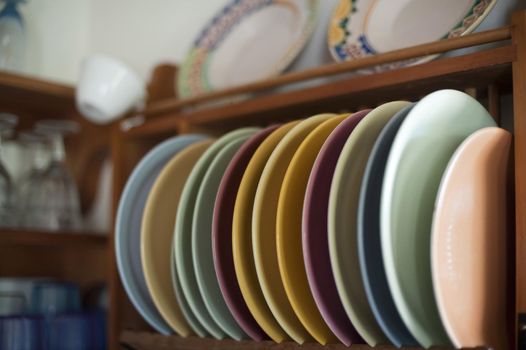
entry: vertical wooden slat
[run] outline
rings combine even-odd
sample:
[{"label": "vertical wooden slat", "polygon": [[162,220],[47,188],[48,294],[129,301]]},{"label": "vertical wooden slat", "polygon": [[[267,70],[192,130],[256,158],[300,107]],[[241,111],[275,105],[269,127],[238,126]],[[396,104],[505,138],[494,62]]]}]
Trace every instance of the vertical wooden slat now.
[{"label": "vertical wooden slat", "polygon": [[108,323],[108,350],[116,350],[120,349],[119,344],[119,340],[121,329],[121,302],[123,293],[119,278],[115,253],[115,240],[114,223],[116,216],[120,194],[124,185],[124,165],[123,154],[124,140],[117,124],[112,131],[111,148],[111,154],[113,169],[112,196],[112,228],[111,230],[108,254],[109,254],[108,279],[109,296],[110,300],[109,304]]},{"label": "vertical wooden slat", "polygon": [[464,92],[469,95],[475,99],[479,98],[478,97],[478,93],[477,88],[473,87],[469,87],[464,89]]},{"label": "vertical wooden slat", "polygon": [[487,90],[488,96],[488,109],[491,115],[499,126],[501,125],[500,110],[500,93],[499,88],[497,84],[493,84],[489,85]]},{"label": "vertical wooden slat", "polygon": [[[513,85],[514,117],[514,152],[515,174],[515,231],[515,240],[516,258],[515,265],[516,281],[515,310],[517,314],[526,312],[526,11],[521,11],[513,13],[512,20],[512,41],[517,49],[517,57],[513,64]],[[515,328],[515,341],[517,338],[517,325]]]}]

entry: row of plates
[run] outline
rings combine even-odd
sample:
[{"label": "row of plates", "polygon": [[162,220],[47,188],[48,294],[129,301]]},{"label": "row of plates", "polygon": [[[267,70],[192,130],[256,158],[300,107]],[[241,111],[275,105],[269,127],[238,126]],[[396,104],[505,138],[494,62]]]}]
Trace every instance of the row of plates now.
[{"label": "row of plates", "polygon": [[[178,75],[178,89],[180,97],[186,97],[266,78],[279,74],[299,55],[317,25],[327,26],[327,41],[330,53],[336,61],[346,61],[446,38],[456,37],[472,32],[490,12],[498,0],[458,0],[452,1],[406,0],[339,0],[329,22],[316,24],[321,7],[332,6],[334,2],[313,0],[232,0],[207,23],[192,45]],[[429,61],[437,55],[432,55],[408,61],[394,63],[374,68],[382,70]]]},{"label": "row of plates", "polygon": [[325,114],[264,128],[239,128],[215,140],[203,135],[183,135],[169,139],[152,149],[134,169],[121,196],[116,223],[116,252],[119,271],[127,293],[142,316],[160,333],[222,338],[307,342],[389,344],[400,346],[453,345],[459,347],[490,345],[498,349],[506,348],[505,326],[506,264],[506,181],[511,135],[498,127],[483,106],[471,97],[453,89],[431,93],[416,104],[403,101],[385,103],[376,108],[349,114]]}]

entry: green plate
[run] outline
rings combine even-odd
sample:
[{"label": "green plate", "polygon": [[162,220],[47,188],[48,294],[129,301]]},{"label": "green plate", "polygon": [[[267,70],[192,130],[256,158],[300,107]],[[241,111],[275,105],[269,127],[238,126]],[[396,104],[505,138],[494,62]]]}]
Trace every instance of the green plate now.
[{"label": "green plate", "polygon": [[212,316],[226,333],[235,340],[247,339],[247,335],[241,329],[234,319],[227,306],[220,289],[214,267],[212,245],[212,225],[215,200],[223,174],[235,154],[240,147],[253,133],[249,133],[235,139],[222,148],[210,164],[202,181],[196,199],[192,227],[192,249],[193,263],[197,280],[198,286],[206,306]]},{"label": "green plate", "polygon": [[229,133],[220,138],[204,153],[196,164],[186,182],[183,191],[177,211],[174,232],[174,253],[176,261],[176,268],[177,272],[184,296],[188,302],[190,308],[207,332],[217,339],[221,339],[225,337],[225,332],[219,325],[208,310],[201,295],[195,273],[193,262],[191,245],[192,241],[192,225],[194,213],[194,208],[199,188],[208,168],[217,154],[221,151],[221,149],[237,138],[250,135],[258,129],[254,128],[244,128]]},{"label": "green plate", "polygon": [[329,236],[329,250],[332,267],[338,292],[347,314],[357,331],[370,346],[389,343],[378,324],[369,305],[366,295],[360,268],[357,240],[357,215],[361,183],[368,159],[377,137],[387,122],[400,110],[409,104],[409,102],[397,101],[384,104],[371,111],[356,127],[346,142],[339,157],[332,182],[329,200],[328,228]]},{"label": "green plate", "polygon": [[431,270],[430,243],[432,215],[437,192],[442,175],[453,153],[463,140],[475,131],[484,127],[495,126],[495,122],[481,104],[466,94],[455,90],[441,90],[428,95],[415,105],[402,124],[393,142],[387,162],[382,189],[380,216],[382,253],[389,286],[397,308],[404,322],[417,341],[424,347],[437,346],[450,346],[451,344],[440,319],[433,291]]}]

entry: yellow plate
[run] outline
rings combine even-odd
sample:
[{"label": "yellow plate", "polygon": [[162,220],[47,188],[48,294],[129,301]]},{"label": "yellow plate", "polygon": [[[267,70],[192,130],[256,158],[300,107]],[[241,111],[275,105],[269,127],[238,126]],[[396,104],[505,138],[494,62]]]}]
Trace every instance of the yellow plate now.
[{"label": "yellow plate", "polygon": [[203,152],[209,147],[213,140],[207,140],[192,145],[178,153],[169,161],[160,173],[150,192],[145,206],[141,230],[141,256],[146,282],[154,303],[162,316],[171,327],[182,336],[187,336],[193,333],[192,328],[201,328],[190,311],[182,310],[176,298],[171,273],[171,252],[174,222],[180,195],[186,180],[193,167]]},{"label": "yellow plate", "polygon": [[[283,133],[261,144],[258,150],[263,154],[270,155],[261,174],[255,195],[252,217],[252,245],[257,276],[264,297],[273,315],[285,332],[295,341],[300,344],[312,339],[295,314],[287,298],[281,279],[277,263],[275,232],[275,220],[280,187],[285,172],[287,168],[289,159],[279,152],[275,152],[276,147],[284,135]],[[301,122],[297,121],[286,125],[288,131]]]},{"label": "yellow plate", "polygon": [[[338,341],[323,319],[317,307],[309,286],[304,264],[302,245],[302,223],[303,201],[311,169],[319,152],[325,140],[336,126],[349,115],[331,116],[326,116],[310,118],[290,132],[282,142],[287,150],[292,156],[282,184],[277,207],[276,227],[277,231],[276,240],[278,264],[281,277],[287,295],[292,307],[303,324],[309,332],[319,343],[324,344]],[[310,123],[309,127],[301,127],[306,124]]]},{"label": "yellow plate", "polygon": [[291,338],[301,344],[312,339],[293,309],[285,291],[278,266],[278,260],[276,248],[276,217],[279,195],[283,180],[289,164],[296,150],[306,135],[321,123],[335,115],[329,114],[328,115],[316,116],[303,121],[288,133],[278,145],[269,158],[261,175],[255,197],[252,221],[253,251],[257,274],[264,296],[275,318]]},{"label": "yellow plate", "polygon": [[273,341],[280,342],[290,339],[274,318],[265,300],[257,279],[252,250],[252,237],[251,228],[253,201],[261,173],[271,153],[278,143],[297,122],[291,122],[280,127],[267,137],[259,146],[248,164],[239,187],[234,208],[232,234],[233,254],[235,270],[239,285],[244,299],[255,320]]}]

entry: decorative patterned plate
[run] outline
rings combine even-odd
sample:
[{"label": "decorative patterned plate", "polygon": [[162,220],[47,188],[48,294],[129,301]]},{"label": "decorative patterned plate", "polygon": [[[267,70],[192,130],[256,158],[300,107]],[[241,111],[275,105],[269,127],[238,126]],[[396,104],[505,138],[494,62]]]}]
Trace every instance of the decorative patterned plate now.
[{"label": "decorative patterned plate", "polygon": [[507,349],[506,308],[507,260],[508,222],[507,217],[508,165],[510,154],[511,134],[503,129],[493,127],[479,130],[467,138],[458,148],[451,159],[442,178],[437,197],[433,219],[431,251],[433,284],[441,319],[455,347],[460,348],[487,346],[493,349]]},{"label": "decorative patterned plate", "polygon": [[[456,37],[471,33],[489,13],[498,0],[455,0],[445,1],[423,0],[341,0],[334,13],[330,25],[328,36],[329,49],[335,61],[347,61],[361,58],[376,54],[443,39]],[[425,57],[388,64],[376,67],[378,71],[426,62],[438,55],[430,55]]]},{"label": "decorative patterned plate", "polygon": [[318,4],[318,0],[233,0],[208,23],[196,39],[185,60],[178,75],[178,89],[180,97],[187,97],[213,90],[225,88],[266,78],[278,74],[286,68],[301,50],[313,31]]},{"label": "decorative patterned plate", "polygon": [[204,140],[205,136],[193,135],[186,135],[172,138],[162,142],[145,155],[134,169],[127,182],[120,199],[115,224],[115,245],[118,270],[126,292],[138,312],[152,327],[163,334],[170,334],[172,331],[159,313],[153,302],[147,287],[142,267],[140,247],[141,223],[147,197],[158,175],[166,163],[177,153],[193,143]]},{"label": "decorative patterned plate", "polygon": [[274,125],[262,130],[247,140],[235,154],[224,173],[215,200],[212,228],[212,244],[214,265],[221,292],[230,311],[240,326],[253,340],[260,341],[267,337],[250,312],[243,297],[236,277],[234,264],[232,244],[232,224],[235,201],[242,178],[250,160],[263,141],[280,126]]},{"label": "decorative patterned plate", "polygon": [[495,125],[494,121],[482,105],[467,94],[454,90],[440,90],[427,95],[415,105],[402,124],[393,142],[386,165],[382,189],[380,212],[382,254],[388,282],[396,306],[404,322],[416,340],[425,348],[433,346],[447,346],[451,344],[440,318],[433,290],[431,271],[431,224],[435,201],[441,178],[451,157],[458,146],[472,133],[482,128]]},{"label": "decorative patterned plate", "polygon": [[148,196],[144,210],[141,229],[141,259],[147,285],[155,305],[160,313],[169,325],[180,335],[187,336],[191,334],[189,326],[199,335],[204,335],[203,329],[189,309],[184,309],[185,304],[176,299],[174,287],[171,277],[172,254],[171,249],[176,210],[185,181],[200,155],[204,152],[213,141],[207,140],[189,146],[175,155],[162,170],[154,183]]}]

